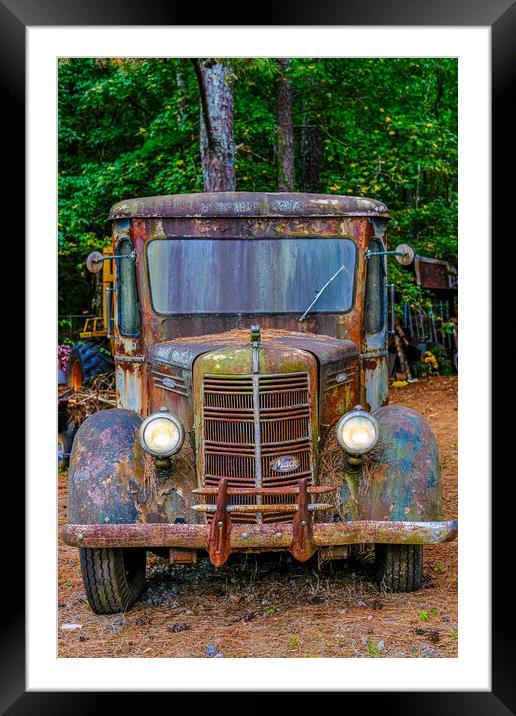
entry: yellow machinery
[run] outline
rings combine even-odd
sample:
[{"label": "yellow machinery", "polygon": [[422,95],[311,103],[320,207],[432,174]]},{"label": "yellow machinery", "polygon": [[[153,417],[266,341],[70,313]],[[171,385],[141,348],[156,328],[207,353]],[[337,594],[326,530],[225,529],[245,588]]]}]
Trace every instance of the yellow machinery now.
[{"label": "yellow machinery", "polygon": [[[112,349],[112,329],[113,319],[112,314],[114,285],[115,283],[114,260],[107,260],[103,262],[102,275],[102,301],[103,313],[102,317],[86,317],[83,329],[79,335],[81,339],[102,338],[106,338],[110,340]],[[108,256],[112,254],[112,247],[107,247],[103,249],[103,255]]]},{"label": "yellow machinery", "polygon": [[[114,259],[103,260],[102,271],[102,317],[86,318],[83,328],[79,335],[79,339],[70,352],[66,374],[66,385],[59,386],[58,410],[58,424],[59,432],[57,437],[58,467],[63,468],[67,466],[74,435],[80,423],[70,411],[68,400],[79,390],[88,385],[100,374],[112,374],[113,370],[112,352],[114,343],[113,338],[114,308],[113,295],[116,281]],[[103,249],[103,256],[112,256],[111,247]],[[84,406],[84,410],[92,409],[88,406]],[[95,410],[99,409],[97,400]]]},{"label": "yellow machinery", "polygon": [[[86,317],[83,329],[79,334],[80,340],[74,345],[69,359],[67,371],[67,385],[79,390],[83,385],[87,385],[99,373],[111,372],[113,368],[112,354],[114,345],[113,332],[113,305],[114,307],[113,296],[116,280],[114,259],[103,260],[102,267],[102,317]],[[103,249],[103,256],[112,256],[111,246]]]}]

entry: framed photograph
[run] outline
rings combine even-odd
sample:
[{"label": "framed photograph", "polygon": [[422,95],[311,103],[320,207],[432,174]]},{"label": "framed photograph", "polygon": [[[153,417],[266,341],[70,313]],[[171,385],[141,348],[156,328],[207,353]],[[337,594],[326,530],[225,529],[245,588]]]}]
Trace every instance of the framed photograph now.
[{"label": "framed photograph", "polygon": [[[4,96],[10,99],[9,138],[23,144],[23,88],[26,87],[27,161],[27,481],[26,498],[26,599],[24,612],[22,550],[10,554],[8,583],[13,595],[12,610],[4,615],[1,704],[9,714],[50,710],[54,713],[97,709],[97,691],[381,691],[382,703],[399,711],[400,702],[408,710],[424,713],[438,708],[444,713],[506,713],[515,706],[503,619],[491,598],[491,565],[500,581],[504,569],[490,554],[492,535],[497,541],[503,528],[491,515],[489,341],[479,341],[479,323],[485,327],[490,324],[490,90],[493,98],[493,136],[508,132],[506,112],[500,111],[509,89],[506,79],[513,69],[512,38],[515,35],[516,13],[509,2],[469,8],[413,3],[410,8],[360,6],[317,10],[299,6],[287,12],[264,12],[259,26],[210,24],[219,20],[206,13],[205,25],[189,25],[190,14],[149,2],[145,8],[119,8],[115,1],[100,9],[90,5],[72,9],[63,2],[37,5],[11,0],[0,5],[3,62],[1,72]],[[58,492],[55,478],[55,356],[57,340],[57,100],[60,62],[77,58],[454,58],[458,67],[460,305],[462,354],[476,356],[474,366],[465,361],[460,370],[458,460],[459,460],[458,621],[445,628],[459,646],[441,650],[441,658],[416,658],[401,651],[384,654],[382,641],[367,638],[366,646],[340,656],[335,653],[297,653],[296,633],[288,634],[290,655],[298,658],[281,658],[282,652],[245,654],[238,651],[214,662],[211,653],[169,653],[165,650],[153,657],[143,650],[107,648],[105,634],[91,650],[79,624],[83,607],[77,605],[66,614],[66,625],[79,645],[75,652],[63,642],[63,620],[58,617],[56,586],[58,583],[57,544],[61,542],[57,511],[63,493]],[[432,613],[425,601],[410,603],[416,622],[409,626],[425,635],[419,641],[428,642]],[[172,297],[153,296],[165,315]],[[182,620],[170,624],[170,639],[181,632]],[[492,217],[504,194],[493,194]],[[114,634],[126,627],[110,617]],[[20,205],[20,181],[11,198]],[[14,497],[21,513],[21,483]],[[148,630],[147,638],[162,639],[162,634]],[[417,657],[437,655],[428,650]]]}]

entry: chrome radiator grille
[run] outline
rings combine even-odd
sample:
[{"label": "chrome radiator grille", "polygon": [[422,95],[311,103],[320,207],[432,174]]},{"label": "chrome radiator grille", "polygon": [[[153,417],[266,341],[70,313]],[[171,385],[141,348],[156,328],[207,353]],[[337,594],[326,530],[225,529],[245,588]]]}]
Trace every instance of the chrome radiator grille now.
[{"label": "chrome radiator grille", "polygon": [[[308,373],[271,374],[231,376],[205,375],[203,383],[203,430],[202,437],[204,486],[216,487],[223,476],[229,480],[229,487],[280,487],[298,484],[301,477],[312,477],[313,467],[309,385]],[[240,513],[232,518],[236,521],[252,522],[290,521],[292,514],[268,512],[262,514]],[[295,502],[295,495],[265,495],[260,498],[263,504]],[[285,473],[273,468],[274,461],[283,456],[293,458],[293,467]],[[232,495],[232,504],[256,504],[256,497]]]}]

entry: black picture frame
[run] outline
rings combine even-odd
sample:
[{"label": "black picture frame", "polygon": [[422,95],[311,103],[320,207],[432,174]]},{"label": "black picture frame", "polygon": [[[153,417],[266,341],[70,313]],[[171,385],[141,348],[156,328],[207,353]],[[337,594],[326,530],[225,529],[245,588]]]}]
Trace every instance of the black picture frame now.
[{"label": "black picture frame", "polygon": [[[514,52],[516,33],[516,6],[513,0],[432,0],[392,1],[388,3],[381,0],[321,0],[317,4],[300,0],[262,6],[254,17],[239,17],[239,22],[215,5],[199,8],[171,1],[153,0],[125,2],[121,0],[91,0],[81,3],[71,0],[0,0],[0,84],[3,107],[2,117],[4,142],[15,149],[14,159],[3,163],[10,177],[3,194],[5,223],[13,223],[8,236],[20,236],[23,230],[24,204],[23,194],[25,130],[25,31],[27,26],[136,25],[197,25],[200,13],[203,25],[268,25],[483,26],[492,28],[492,135],[497,141],[493,145],[492,166],[493,188],[492,199],[493,237],[498,223],[512,205],[512,181],[504,181],[504,168],[510,161],[513,139],[513,115],[509,110],[514,78]],[[493,481],[492,554],[492,692],[370,692],[358,694],[362,707],[400,714],[469,714],[516,714],[514,642],[510,627],[512,608],[507,602],[504,579],[509,570],[507,550],[512,549],[506,510],[508,480]],[[4,538],[3,591],[9,598],[1,612],[0,711],[15,716],[22,714],[98,714],[120,706],[120,698],[128,696],[137,708],[135,693],[25,692],[25,641],[23,535],[20,518],[24,501],[24,488],[19,469],[5,468],[4,481],[9,481],[9,490],[4,496],[17,520],[9,530],[10,540]],[[501,313],[493,296],[493,336],[501,326]],[[503,429],[491,448],[495,456],[504,438]],[[485,566],[479,566],[479,578],[487,579]],[[349,699],[356,694],[346,693],[346,708],[350,707]],[[21,311],[19,291],[16,309],[18,316]],[[16,403],[23,407],[23,397],[17,394]],[[20,240],[15,251],[19,257]],[[493,375],[493,396],[496,381]]]}]

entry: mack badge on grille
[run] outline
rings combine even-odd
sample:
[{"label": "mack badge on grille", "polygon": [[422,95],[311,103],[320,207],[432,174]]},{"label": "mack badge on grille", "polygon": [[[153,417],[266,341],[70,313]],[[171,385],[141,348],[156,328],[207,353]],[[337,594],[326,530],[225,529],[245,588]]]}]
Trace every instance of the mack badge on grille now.
[{"label": "mack badge on grille", "polygon": [[271,468],[276,472],[284,473],[294,471],[298,469],[300,465],[300,460],[295,456],[289,455],[285,455],[277,458],[270,463]]}]

